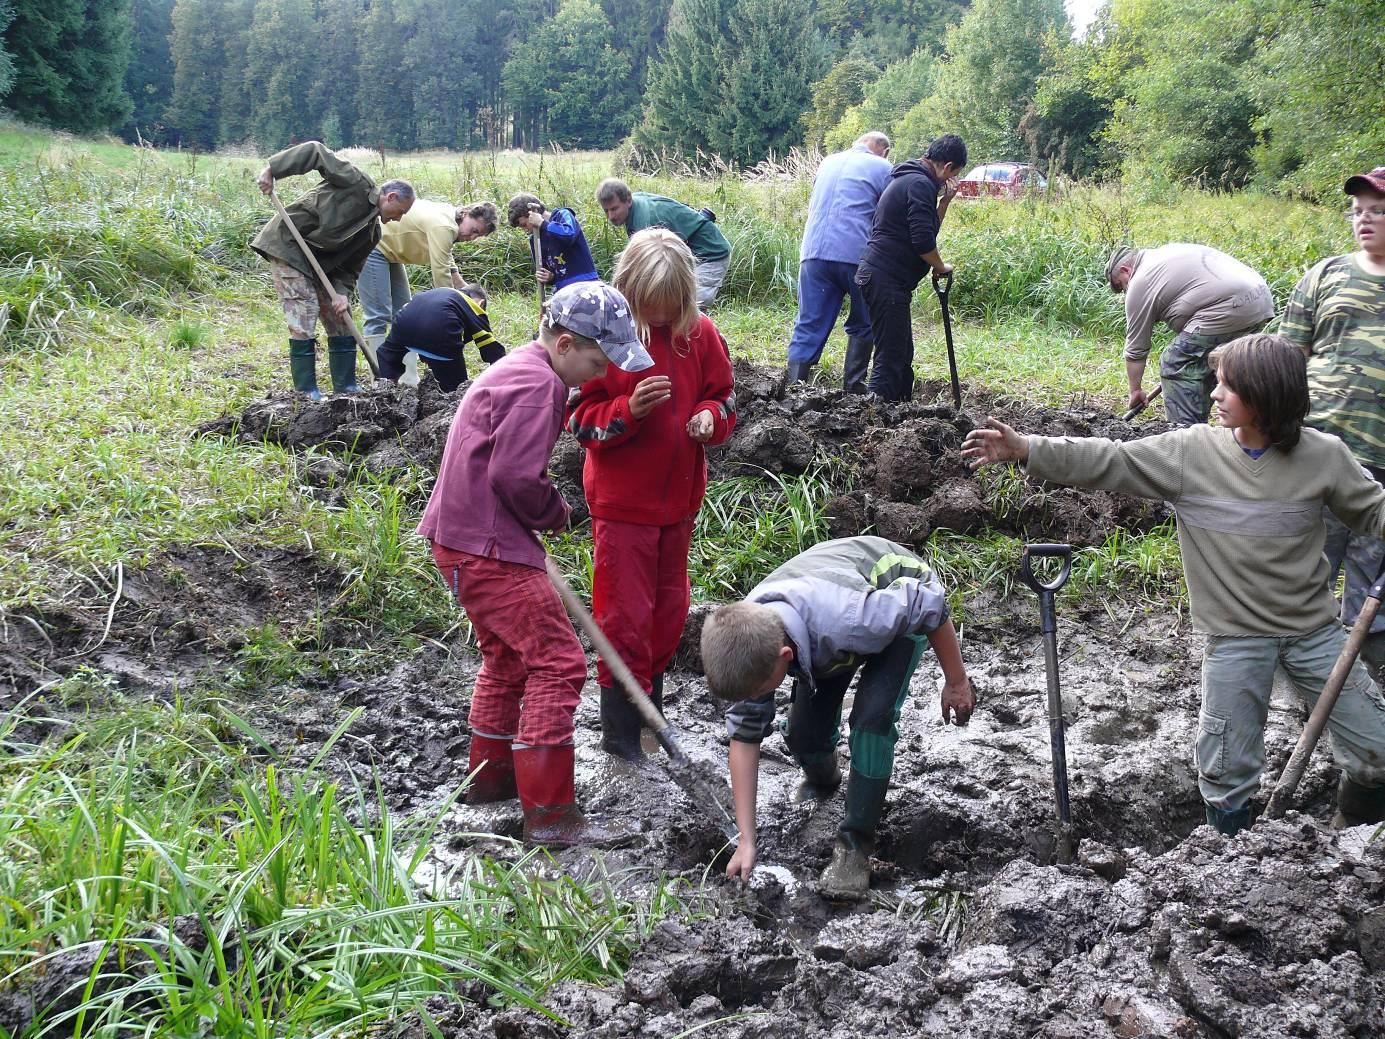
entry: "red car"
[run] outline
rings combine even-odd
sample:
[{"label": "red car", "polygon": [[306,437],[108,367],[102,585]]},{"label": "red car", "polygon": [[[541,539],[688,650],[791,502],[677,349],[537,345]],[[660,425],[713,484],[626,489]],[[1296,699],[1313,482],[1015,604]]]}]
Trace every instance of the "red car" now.
[{"label": "red car", "polygon": [[1044,191],[1047,187],[1047,180],[1037,168],[1031,165],[1011,162],[990,163],[975,167],[959,181],[958,197],[978,198],[983,195],[1006,198],[1016,198],[1033,191]]}]

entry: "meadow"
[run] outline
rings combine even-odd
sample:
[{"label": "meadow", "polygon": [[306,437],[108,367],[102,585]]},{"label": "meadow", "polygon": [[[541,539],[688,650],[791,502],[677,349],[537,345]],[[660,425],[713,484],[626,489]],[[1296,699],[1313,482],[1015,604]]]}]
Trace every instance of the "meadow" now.
[{"label": "meadow", "polygon": [[[235,674],[211,674],[167,702],[125,696],[94,668],[73,667],[20,702],[0,684],[6,720],[0,727],[0,991],[23,985],[64,949],[97,949],[92,987],[51,1033],[272,1036],[357,1034],[471,978],[499,998],[537,1006],[555,980],[617,976],[632,946],[662,916],[699,911],[695,890],[653,876],[636,899],[613,877],[579,883],[545,870],[540,856],[478,860],[424,892],[412,880],[447,801],[423,817],[396,819],[369,788],[339,789],[310,766],[284,771],[266,757],[239,706],[294,668],[347,669],[365,664],[336,650],[309,656],[304,631],[268,629],[243,642]],[[313,552],[347,576],[335,609],[404,651],[454,631],[458,619],[413,528],[432,474],[355,481],[335,503],[308,492],[304,457],[278,447],[191,436],[194,427],[288,384],[283,325],[267,276],[245,245],[270,211],[254,186],[255,158],[168,153],[58,137],[7,124],[0,131],[0,619],[5,631],[61,609],[114,610],[122,575],[187,545],[245,551],[274,545]],[[1280,304],[1307,265],[1351,245],[1341,213],[1251,194],[1205,194],[1154,181],[1129,187],[1068,185],[1047,198],[952,205],[941,246],[957,271],[952,303],[962,380],[1035,403],[1125,405],[1121,308],[1100,274],[1115,242],[1205,241],[1261,270]],[[798,244],[811,181],[798,162],[745,177],[631,177],[633,186],[714,208],[735,249],[717,320],[736,357],[781,366],[793,318]],[[368,173],[411,178],[425,197],[500,203],[521,189],[577,211],[603,271],[625,237],[604,221],[593,195],[611,157],[554,153],[362,157]],[[814,475],[782,480],[782,507],[768,514],[737,480],[712,487],[692,576],[698,598],[727,600],[824,531],[822,482]],[[457,251],[462,271],[492,291],[491,319],[502,343],[525,342],[536,318],[526,239],[505,228]],[[1170,530],[1122,536],[1080,555],[1074,589],[1123,584],[1149,600],[1176,601],[1183,594]],[[1016,546],[1002,537],[967,538],[939,531],[929,547],[957,599],[1000,579]],[[947,378],[936,304],[924,285],[915,296],[918,375]],[[95,991],[103,959],[142,954],[156,964],[139,985]],[[159,927],[183,919],[207,939],[179,959]],[[579,577],[588,549],[580,530],[555,546]],[[844,339],[835,332],[824,363],[837,375]],[[311,181],[281,186],[289,198]]]}]

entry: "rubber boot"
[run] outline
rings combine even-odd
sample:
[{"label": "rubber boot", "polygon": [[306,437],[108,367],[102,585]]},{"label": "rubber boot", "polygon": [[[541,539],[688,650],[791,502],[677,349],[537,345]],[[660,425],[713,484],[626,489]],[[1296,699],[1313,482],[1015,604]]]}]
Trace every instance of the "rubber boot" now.
[{"label": "rubber boot", "polygon": [[574,746],[568,744],[563,746],[516,747],[512,750],[515,778],[523,813],[523,838],[525,843],[559,849],[577,845],[604,848],[620,847],[631,842],[636,835],[627,831],[618,831],[590,822],[575,804],[574,779]]},{"label": "rubber boot", "polygon": [[600,690],[601,748],[608,753],[631,762],[639,762],[643,756],[643,749],[641,745],[641,720],[636,708],[630,703],[622,690],[603,686]]},{"label": "rubber boot", "polygon": [[814,364],[807,362],[791,362],[787,363],[786,374],[786,384],[811,381]]},{"label": "rubber boot", "polygon": [[512,750],[512,738],[494,736],[473,732],[470,745],[468,771],[473,775],[464,797],[465,803],[472,805],[492,803],[512,799],[518,796]]},{"label": "rubber boot", "polygon": [[846,392],[857,394],[864,394],[868,392],[869,367],[875,344],[870,337],[850,336],[847,341],[847,347],[843,370],[843,386]]},{"label": "rubber boot", "polygon": [[1343,774],[1339,782],[1337,801],[1337,810],[1332,821],[1333,827],[1339,829],[1356,826],[1378,824],[1385,820],[1385,787],[1370,787],[1362,785]]},{"label": "rubber boot", "polygon": [[403,360],[404,370],[399,380],[399,385],[418,387],[420,379],[418,367],[419,363],[419,356],[413,349],[405,352]]},{"label": "rubber boot", "polygon": [[356,359],[357,345],[353,336],[332,336],[327,339],[329,364],[334,392],[340,394],[352,394],[361,392],[356,380]]},{"label": "rubber boot", "polygon": [[845,813],[834,850],[832,861],[821,875],[819,889],[824,897],[835,900],[860,900],[866,896],[869,886],[869,856],[873,852],[876,829],[883,812],[889,781],[888,777],[869,777],[853,768],[849,772],[845,800]]},{"label": "rubber boot", "polygon": [[793,799],[797,802],[827,799],[840,785],[842,776],[835,749],[796,757],[803,772],[803,778],[795,792]]},{"label": "rubber boot", "polygon": [[316,372],[316,339],[289,339],[289,357],[291,376],[295,390],[304,393],[311,401],[322,401],[322,395],[317,385]]},{"label": "rubber boot", "polygon": [[1248,828],[1250,824],[1250,804],[1245,805],[1238,809],[1230,810],[1219,809],[1209,804],[1205,804],[1206,822],[1211,825],[1219,832],[1228,837],[1234,836],[1243,829]]}]

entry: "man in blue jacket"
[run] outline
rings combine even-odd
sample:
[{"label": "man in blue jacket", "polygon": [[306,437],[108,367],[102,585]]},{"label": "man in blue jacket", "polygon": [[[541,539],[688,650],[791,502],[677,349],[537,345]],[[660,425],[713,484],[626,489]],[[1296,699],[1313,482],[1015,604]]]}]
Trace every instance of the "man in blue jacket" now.
[{"label": "man in blue jacket", "polygon": [[910,400],[913,387],[913,344],[910,304],[913,291],[926,272],[942,277],[953,270],[940,256],[936,238],[949,202],[956,192],[956,179],[967,162],[967,149],[961,137],[949,133],[933,141],[922,159],[907,161],[896,166],[876,208],[869,240],[855,277],[869,308],[875,351],[868,389],[889,401]]},{"label": "man in blue jacket", "polygon": [[849,150],[825,157],[816,174],[800,252],[798,315],[788,349],[788,381],[808,380],[840,312],[844,297],[851,301],[846,323],[847,351],[844,369],[844,386],[848,391],[865,393],[872,344],[869,314],[855,274],[867,241],[877,203],[890,178],[890,139],[880,131],[864,133]]}]

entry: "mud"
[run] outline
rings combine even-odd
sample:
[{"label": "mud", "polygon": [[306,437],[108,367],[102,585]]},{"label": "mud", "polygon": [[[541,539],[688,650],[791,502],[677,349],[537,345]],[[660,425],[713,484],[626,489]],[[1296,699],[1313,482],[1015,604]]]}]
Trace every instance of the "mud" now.
[{"label": "mud", "polygon": [[[845,1036],[1244,1037],[1385,1035],[1385,861],[1369,830],[1326,830],[1335,773],[1320,751],[1299,790],[1302,811],[1228,841],[1203,826],[1190,751],[1197,721],[1199,644],[1181,616],[1101,599],[1060,607],[1058,620],[1073,821],[1081,841],[1077,865],[1057,865],[1043,658],[1035,599],[1022,593],[969,602],[962,646],[981,698],[968,728],[944,727],[938,713],[939,668],[925,655],[901,717],[896,766],[864,904],[826,903],[815,890],[843,813],[840,793],[822,802],[795,802],[798,775],[779,734],[764,743],[759,795],[759,867],[746,887],[719,878],[729,851],[717,822],[672,774],[649,736],[645,762],[629,766],[600,752],[596,689],[589,686],[577,714],[578,801],[595,816],[638,833],[633,846],[604,854],[604,871],[637,896],[662,876],[690,882],[696,914],[658,927],[618,982],[604,988],[563,982],[543,1000],[566,1024],[488,1002],[480,991],[431,1002],[432,1026],[413,1014],[394,1023],[396,1037],[678,1036],[791,1037]],[[464,777],[469,738],[465,719],[476,662],[464,647],[429,644],[406,654],[335,607],[344,579],[307,552],[184,549],[124,577],[122,593],[73,595],[45,610],[7,615],[0,629],[0,695],[7,710],[29,693],[31,717],[73,717],[99,708],[103,691],[164,698],[190,683],[225,680],[255,629],[270,623],[322,650],[359,648],[348,666],[322,666],[257,686],[237,703],[282,761],[306,763],[353,709],[362,713],[326,761],[334,775],[378,776],[389,808],[401,814],[436,810]],[[1132,436],[1130,426],[1092,409],[1047,410],[971,390],[959,415],[929,386],[912,404],[888,405],[810,386],[784,389],[772,372],[738,365],[741,430],[712,460],[716,476],[820,470],[835,484],[834,533],[875,529],[914,543],[936,528],[997,530],[1088,545],[1118,526],[1142,530],[1164,518],[1163,509],[1129,499],[1034,487],[990,493],[961,469],[956,447],[972,423],[990,413],[1035,432]],[[456,400],[424,386],[314,405],[280,394],[199,432],[311,449],[305,471],[321,495],[336,496],[354,471],[436,466]],[[724,781],[728,740],[698,671],[697,636],[705,609],[695,609],[664,695],[667,713],[698,772]],[[518,855],[519,805],[450,808],[419,880],[437,880],[474,854]],[[1267,776],[1278,775],[1302,721],[1302,711],[1278,694],[1269,717]],[[556,451],[552,468],[572,503],[580,502],[581,450],[569,441]],[[99,678],[83,702],[54,681],[85,668]],[[557,854],[557,867],[585,877],[594,867],[593,853],[577,849]],[[31,721],[26,736],[42,739],[46,723]]]}]

